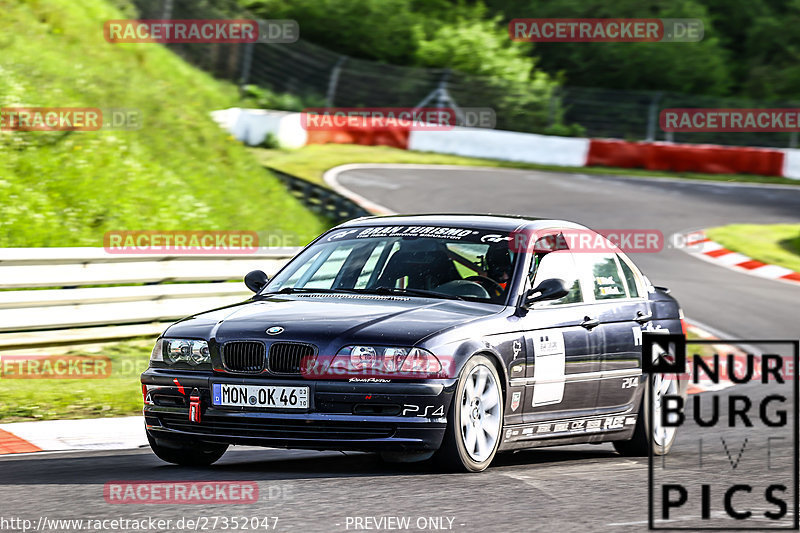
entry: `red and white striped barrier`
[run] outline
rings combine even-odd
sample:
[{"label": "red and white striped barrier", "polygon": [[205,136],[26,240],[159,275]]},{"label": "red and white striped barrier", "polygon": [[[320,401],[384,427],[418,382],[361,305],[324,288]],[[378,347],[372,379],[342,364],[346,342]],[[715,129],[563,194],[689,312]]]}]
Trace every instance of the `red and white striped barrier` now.
[{"label": "red and white striped barrier", "polygon": [[382,145],[418,151],[450,154],[471,157],[570,167],[596,166],[716,174],[750,174],[800,179],[800,150],[668,143],[664,142],[633,142],[611,139],[591,139],[553,136],[480,128],[455,127],[442,130],[418,129],[400,126],[392,129],[348,125],[324,131],[305,131],[299,114],[279,111],[232,108],[212,112],[212,117],[238,139],[250,145],[259,145],[271,134],[282,148],[296,148],[308,144],[340,143],[345,144]]},{"label": "red and white striped barrier", "polygon": [[610,139],[591,139],[586,166],[602,166],[622,168],[642,168],[642,169],[715,174],[736,174],[740,173],[770,176],[782,176],[784,169],[784,154],[781,150],[743,147],[726,147],[714,145],[695,145],[660,142],[632,142]]}]

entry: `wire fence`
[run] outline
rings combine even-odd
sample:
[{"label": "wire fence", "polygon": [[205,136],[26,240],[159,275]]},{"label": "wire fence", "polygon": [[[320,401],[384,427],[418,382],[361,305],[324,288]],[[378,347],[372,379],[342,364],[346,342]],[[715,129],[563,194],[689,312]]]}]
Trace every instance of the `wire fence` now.
[{"label": "wire fence", "polygon": [[[415,107],[435,94],[441,96],[428,107],[443,106],[453,103],[460,107],[493,108],[496,114],[496,128],[515,131],[619,139],[775,147],[797,147],[797,133],[663,132],[658,124],[661,110],[672,108],[799,108],[800,102],[770,102],[653,91],[633,91],[583,87],[522,85],[504,79],[484,77],[443,69],[397,66],[345,56],[301,39],[292,44],[169,44],[171,49],[188,61],[220,78],[232,81],[243,87],[252,85],[295,97],[284,108],[297,111],[305,107]],[[182,19],[242,16],[234,0],[213,4],[191,0],[134,0],[140,18],[165,18]]]}]

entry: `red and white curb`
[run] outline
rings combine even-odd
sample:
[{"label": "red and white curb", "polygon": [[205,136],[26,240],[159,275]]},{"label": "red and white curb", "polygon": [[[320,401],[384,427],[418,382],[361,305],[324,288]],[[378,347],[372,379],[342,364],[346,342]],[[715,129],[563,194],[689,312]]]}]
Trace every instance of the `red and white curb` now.
[{"label": "red and white curb", "polygon": [[143,416],[88,419],[23,422],[0,424],[0,455],[18,453],[25,453],[47,451],[73,451],[134,449],[148,444],[144,427]]},{"label": "red and white curb", "polygon": [[[732,354],[734,359],[734,364],[738,366],[743,366],[747,364],[747,353],[739,347],[728,344],[719,343],[711,344],[715,354],[720,354],[720,365],[722,368],[722,374],[727,376],[727,354]],[[687,390],[689,395],[712,391],[718,391],[731,387],[735,384],[727,379],[721,379],[717,384],[706,377],[699,379],[697,383],[690,379]],[[693,334],[703,340],[720,340],[716,336],[699,326],[691,323],[687,320],[687,334]],[[687,358],[690,354],[691,340],[687,340]],[[742,374],[737,367],[737,376]]]},{"label": "red and white curb", "polygon": [[708,238],[703,230],[680,234],[674,241],[682,240],[685,244],[684,251],[698,258],[736,271],[763,278],[787,282],[800,286],[800,273],[787,268],[776,265],[764,263],[737,252],[727,249],[722,245]]}]

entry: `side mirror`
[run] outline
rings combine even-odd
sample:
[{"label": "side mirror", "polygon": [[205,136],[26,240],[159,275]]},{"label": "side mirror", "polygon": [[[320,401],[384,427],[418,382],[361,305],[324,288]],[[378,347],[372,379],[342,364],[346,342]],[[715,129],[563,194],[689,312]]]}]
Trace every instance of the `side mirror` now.
[{"label": "side mirror", "polygon": [[250,272],[245,276],[244,280],[245,286],[255,293],[257,293],[263,289],[268,282],[268,277],[263,271],[259,270],[255,270]]},{"label": "side mirror", "polygon": [[544,280],[535,288],[529,290],[525,297],[524,307],[529,307],[534,303],[539,301],[554,300],[564,297],[569,293],[563,280],[554,278]]}]

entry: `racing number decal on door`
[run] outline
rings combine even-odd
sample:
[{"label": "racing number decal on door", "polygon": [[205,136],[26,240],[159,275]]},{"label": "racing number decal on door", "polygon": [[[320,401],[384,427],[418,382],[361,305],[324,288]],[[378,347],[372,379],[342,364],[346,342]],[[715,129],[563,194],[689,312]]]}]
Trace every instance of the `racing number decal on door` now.
[{"label": "racing number decal on door", "polygon": [[532,405],[534,407],[560,403],[563,399],[565,384],[565,346],[562,332],[557,329],[534,331],[534,353],[535,357],[534,376],[535,380],[534,385]]}]

